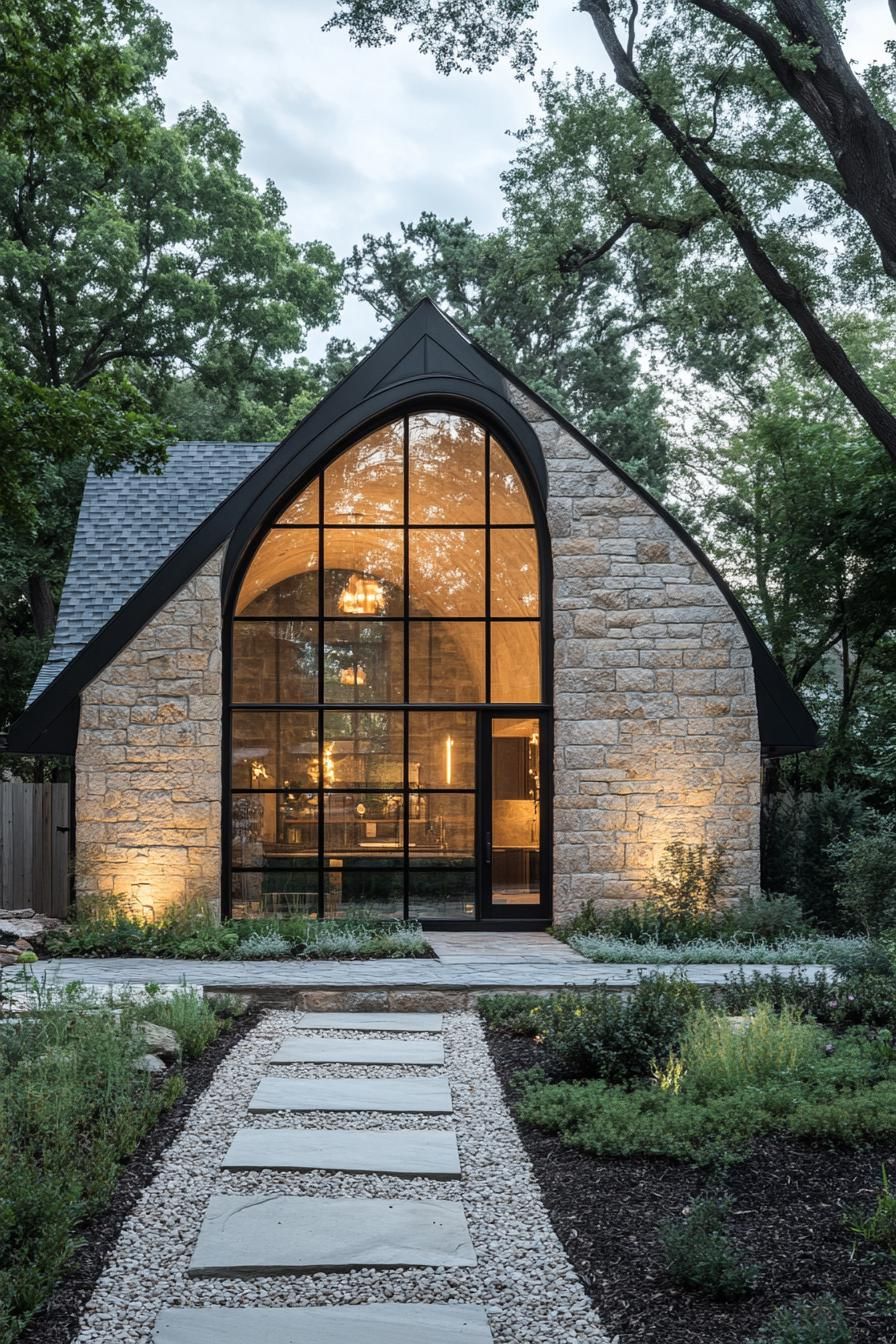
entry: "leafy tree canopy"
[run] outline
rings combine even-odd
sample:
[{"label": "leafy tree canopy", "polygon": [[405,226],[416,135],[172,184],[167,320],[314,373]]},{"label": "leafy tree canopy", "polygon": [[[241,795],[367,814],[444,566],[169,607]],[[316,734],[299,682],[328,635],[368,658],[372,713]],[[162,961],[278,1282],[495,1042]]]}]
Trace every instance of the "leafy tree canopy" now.
[{"label": "leafy tree canopy", "polygon": [[558,272],[554,253],[536,236],[522,237],[505,228],[484,236],[476,232],[469,221],[444,220],[425,212],[416,223],[402,226],[400,238],[366,236],[346,264],[348,289],[368,302],[385,325],[390,326],[425,294],[453,315],[468,334],[565,414],[646,484],[659,492],[665,487],[668,446],[658,410],[658,389],[643,378],[631,346],[631,337],[647,324],[622,306],[613,288],[614,268],[610,261],[586,275],[564,276]]}]

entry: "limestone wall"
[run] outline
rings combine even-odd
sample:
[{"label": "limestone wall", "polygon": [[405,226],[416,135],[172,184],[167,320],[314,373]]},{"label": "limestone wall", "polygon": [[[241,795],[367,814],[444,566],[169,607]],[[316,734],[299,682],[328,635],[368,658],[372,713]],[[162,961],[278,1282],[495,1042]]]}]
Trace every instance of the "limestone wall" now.
[{"label": "limestone wall", "polygon": [[216,908],[219,904],[221,860],[221,613],[219,581],[223,550],[210,559],[83,692],[76,764],[76,839],[79,890],[116,892],[155,912],[183,894],[204,893]]},{"label": "limestone wall", "polygon": [[562,919],[591,898],[599,904],[640,897],[664,845],[671,840],[723,845],[729,862],[728,897],[759,890],[760,750],[751,657],[743,630],[716,584],[670,527],[546,412],[512,389],[511,398],[533,425],[545,453],[549,483],[548,518],[554,565],[554,702],[555,706],[554,911]]}]

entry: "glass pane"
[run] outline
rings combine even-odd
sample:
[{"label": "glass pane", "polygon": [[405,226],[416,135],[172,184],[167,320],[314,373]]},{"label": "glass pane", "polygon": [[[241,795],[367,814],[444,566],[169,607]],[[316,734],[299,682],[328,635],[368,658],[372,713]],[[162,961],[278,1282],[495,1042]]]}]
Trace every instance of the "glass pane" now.
[{"label": "glass pane", "polygon": [[324,773],[331,775],[325,782],[339,787],[364,788],[401,788],[404,776],[404,717],[402,712],[362,711],[327,711],[324,717]]},{"label": "glass pane", "polygon": [[490,534],[491,550],[491,616],[534,617],[539,614],[539,577],[536,535],[534,529],[512,529],[494,529]]},{"label": "glass pane", "polygon": [[475,795],[471,793],[431,793],[411,794],[409,825],[409,853],[411,858],[421,862],[442,859],[473,861],[475,854]]},{"label": "glass pane", "polygon": [[392,622],[329,621],[324,624],[324,681],[323,694],[325,702],[350,704],[402,702],[404,698],[404,625],[402,621]]},{"label": "glass pane", "polygon": [[461,711],[423,712],[415,711],[409,715],[409,788],[475,788],[475,713]]},{"label": "glass pane", "polygon": [[277,524],[317,524],[319,520],[319,501],[320,497],[319,480],[316,478],[294,499],[277,520]]},{"label": "glass pane", "polygon": [[326,528],[324,535],[325,571],[324,594],[324,615],[364,616],[401,615],[404,609],[403,590],[403,531],[396,529]]},{"label": "glass pane", "polygon": [[333,524],[381,524],[402,523],[404,510],[403,463],[403,421],[399,420],[376,431],[340,455],[326,470],[324,478],[324,521]]},{"label": "glass pane", "polygon": [[538,719],[496,719],[492,726],[492,837],[491,898],[493,903],[504,905],[531,905],[540,903],[540,737]]},{"label": "glass pane", "polygon": [[336,860],[329,865],[324,875],[325,904],[324,911],[326,918],[343,918],[390,919],[402,918],[404,911],[404,870],[382,866],[377,868],[358,868],[356,859]]},{"label": "glass pane", "polygon": [[484,623],[435,621],[422,622],[410,621],[409,626],[409,647],[410,700],[419,703],[482,702],[485,694],[484,661],[485,640]]},{"label": "glass pane", "polygon": [[490,448],[490,517],[492,523],[505,524],[519,523],[532,525],[532,515],[525,489],[509,457],[503,448],[492,438]]},{"label": "glass pane", "polygon": [[235,621],[233,627],[232,697],[235,703],[316,703],[318,698],[317,681],[317,623],[296,621]]},{"label": "glass pane", "polygon": [[297,869],[293,867],[281,867],[273,864],[266,871],[234,872],[231,881],[232,915],[234,919],[302,916],[316,918],[318,910],[318,868]]},{"label": "glass pane", "polygon": [[371,860],[391,861],[392,865],[402,863],[404,850],[403,805],[401,793],[358,792],[332,793],[324,796],[324,843],[327,856]]},{"label": "glass pane", "polygon": [[297,712],[235,712],[232,717],[232,787],[253,789],[288,788],[314,788],[319,769],[317,742],[318,714]]},{"label": "glass pane", "polygon": [[485,520],[485,433],[479,426],[462,417],[440,412],[434,412],[409,417],[409,523],[483,524]]},{"label": "glass pane", "polygon": [[275,529],[267,534],[253,557],[241,586],[235,609],[237,615],[263,615],[301,617],[314,617],[318,611],[318,550],[319,534],[317,528]]},{"label": "glass pane", "polygon": [[409,532],[409,600],[411,614],[444,617],[485,615],[484,546],[485,532],[480,529],[433,529]]},{"label": "glass pane", "polygon": [[538,621],[521,622],[492,622],[491,627],[491,701],[496,702],[532,703],[540,700],[540,634]]},{"label": "glass pane", "polygon": [[409,917],[419,919],[473,919],[475,915],[475,872],[469,868],[447,866],[439,869],[411,870],[409,882]]},{"label": "glass pane", "polygon": [[232,796],[232,859],[234,866],[256,867],[283,866],[309,866],[317,861],[317,794],[286,794],[235,792]]}]

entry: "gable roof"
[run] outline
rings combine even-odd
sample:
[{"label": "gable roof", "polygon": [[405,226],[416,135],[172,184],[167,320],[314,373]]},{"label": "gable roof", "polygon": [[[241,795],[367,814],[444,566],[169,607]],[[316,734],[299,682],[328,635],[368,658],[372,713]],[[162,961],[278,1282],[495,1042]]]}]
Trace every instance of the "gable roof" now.
[{"label": "gable roof", "polygon": [[71,754],[76,744],[80,692],[222,543],[229,542],[224,585],[265,517],[314,465],[366,423],[397,408],[436,397],[493,417],[521,447],[543,500],[547,494],[547,473],[540,445],[530,425],[506,397],[509,382],[538,404],[663,517],[715,580],[742,624],[753,656],[761,737],[765,751],[777,755],[818,746],[818,729],[728,586],[694,541],[651,495],[544,400],[472,340],[425,298],[278,445],[199,443],[175,444],[167,467],[160,477],[138,476],[129,468],[109,478],[89,476],[52,653],[36,681],[28,707],[9,730],[9,751]]}]

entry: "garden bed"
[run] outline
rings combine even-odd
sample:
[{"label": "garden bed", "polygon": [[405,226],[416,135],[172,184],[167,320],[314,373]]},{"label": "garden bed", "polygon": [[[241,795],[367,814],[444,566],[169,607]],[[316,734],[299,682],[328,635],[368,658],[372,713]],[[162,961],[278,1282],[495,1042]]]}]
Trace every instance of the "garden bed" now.
[{"label": "garden bed", "polygon": [[[619,1332],[623,1344],[744,1344],[779,1306],[828,1292],[841,1302],[855,1344],[892,1344],[896,1339],[896,1317],[881,1314],[886,1285],[896,1277],[894,1261],[871,1252],[848,1231],[847,1222],[856,1210],[867,1211],[880,1188],[882,1164],[893,1162],[893,1142],[848,1151],[777,1138],[759,1139],[747,1159],[720,1172],[658,1158],[595,1159],[536,1126],[517,1122],[554,1228],[594,1302],[609,1335]],[[760,1271],[754,1292],[733,1302],[716,1301],[701,1292],[678,1289],[665,1273],[659,1228],[665,1220],[680,1215],[702,1196],[731,1196],[730,1236]],[[544,1051],[535,1041],[490,1029],[486,1032],[492,1057],[509,1102],[516,1100],[513,1078],[518,1071],[544,1065]]]}]

